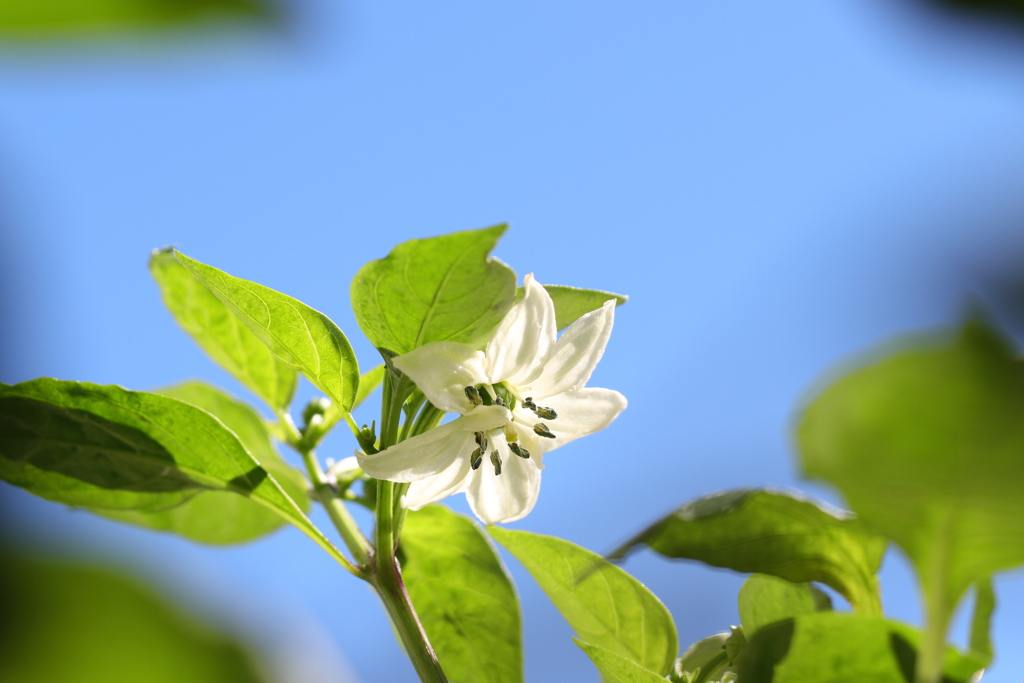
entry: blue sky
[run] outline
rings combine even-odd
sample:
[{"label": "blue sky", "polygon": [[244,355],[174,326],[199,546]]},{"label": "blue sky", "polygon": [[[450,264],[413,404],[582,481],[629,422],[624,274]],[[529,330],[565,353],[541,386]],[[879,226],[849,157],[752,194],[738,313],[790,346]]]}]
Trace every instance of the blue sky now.
[{"label": "blue sky", "polygon": [[[677,3],[331,3],[307,0],[290,30],[72,46],[50,51],[0,48],[0,250],[4,382],[49,376],[144,388],[203,377],[252,398],[175,327],[144,267],[150,249],[172,243],[197,259],[287,293],[329,314],[349,335],[366,368],[377,362],[348,308],[348,284],[359,266],[406,239],[511,221],[496,254],[523,275],[533,271],[541,282],[600,288],[630,294],[593,384],[621,390],[631,406],[611,428],[549,457],[539,505],[517,528],[553,534],[602,552],[674,506],[708,491],[743,486],[799,487],[841,503],[826,488],[797,479],[789,430],[800,401],[829,368],[898,334],[952,323],[973,291],[985,296],[1024,264],[1024,39],[1010,28],[936,16],[909,1]],[[192,604],[219,606],[257,638],[274,639],[295,622],[342,653],[322,670],[346,669],[363,682],[411,678],[374,596],[294,530],[239,548],[209,549],[70,512],[3,486],[9,525],[46,551],[82,554],[134,567]],[[739,575],[638,555],[627,564],[673,611],[684,643],[735,624]],[[527,676],[530,681],[598,680],[561,619],[514,560],[508,560],[523,600]],[[1024,652],[1013,652],[1024,631],[1024,578],[1019,572],[1001,579],[995,638],[1001,655],[985,680],[1018,683]],[[916,623],[920,615],[910,574],[900,556],[890,555],[882,572],[887,608],[894,616]],[[338,433],[322,455],[343,458],[355,445]]]}]

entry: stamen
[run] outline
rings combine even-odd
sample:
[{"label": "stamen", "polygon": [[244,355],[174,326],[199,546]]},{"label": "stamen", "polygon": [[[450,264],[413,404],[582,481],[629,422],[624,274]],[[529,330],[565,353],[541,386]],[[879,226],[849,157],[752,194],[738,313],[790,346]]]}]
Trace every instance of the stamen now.
[{"label": "stamen", "polygon": [[494,405],[505,407],[506,404],[500,395],[496,395],[496,396],[494,400]]},{"label": "stamen", "polygon": [[533,401],[532,397],[528,397],[523,400],[523,406],[530,410],[537,411],[537,406]]},{"label": "stamen", "polygon": [[466,386],[464,390],[465,394],[470,401],[474,406],[478,406],[482,404],[482,401],[479,392],[472,386]]},{"label": "stamen", "polygon": [[494,468],[495,472],[495,476],[500,476],[502,471],[502,462],[500,456],[496,450],[492,450],[490,454],[490,460]]},{"label": "stamen", "polygon": [[510,450],[517,456],[524,459],[530,459],[530,451],[522,447],[517,443],[511,441],[508,445]]},{"label": "stamen", "polygon": [[553,420],[557,418],[557,413],[553,409],[546,407],[537,407],[534,412],[536,413],[539,418],[550,420]]},{"label": "stamen", "polygon": [[547,438],[556,438],[556,435],[553,434],[544,423],[538,423],[533,427],[533,431],[539,436]]},{"label": "stamen", "polygon": [[475,439],[481,451],[486,452],[488,445],[488,438],[485,432],[475,432]]},{"label": "stamen", "polygon": [[471,455],[470,462],[472,470],[476,470],[480,467],[482,460],[482,452],[480,448],[475,449]]}]

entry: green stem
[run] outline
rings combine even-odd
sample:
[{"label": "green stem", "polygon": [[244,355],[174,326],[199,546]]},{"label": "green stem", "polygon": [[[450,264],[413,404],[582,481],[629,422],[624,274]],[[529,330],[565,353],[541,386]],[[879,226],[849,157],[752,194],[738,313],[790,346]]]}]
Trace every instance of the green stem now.
[{"label": "green stem", "polygon": [[300,452],[306,465],[317,498],[326,510],[339,534],[358,565],[367,566],[372,548],[345,505],[335,494],[334,490],[328,482],[314,451],[302,449]]},{"label": "green stem", "polygon": [[950,558],[949,540],[953,518],[952,514],[947,514],[938,521],[934,544],[927,559],[926,571],[920,571],[921,581],[925,598],[925,628],[917,662],[915,677],[916,683],[941,683],[945,640],[956,599],[951,602],[948,598],[947,580]]}]

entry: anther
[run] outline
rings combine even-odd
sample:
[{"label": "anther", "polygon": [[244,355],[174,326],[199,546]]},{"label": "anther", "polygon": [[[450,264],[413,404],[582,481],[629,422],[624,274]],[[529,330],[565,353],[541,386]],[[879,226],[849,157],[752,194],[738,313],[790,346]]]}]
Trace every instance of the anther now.
[{"label": "anther", "polygon": [[530,453],[528,449],[521,447],[518,443],[512,442],[508,444],[510,450],[517,456],[524,459],[530,459]]},{"label": "anther", "polygon": [[556,438],[556,435],[553,434],[544,423],[538,423],[534,426],[533,431],[539,436],[547,438]]},{"label": "anther", "polygon": [[475,432],[475,439],[481,451],[486,452],[488,445],[488,438],[485,432],[479,431],[481,432]]},{"label": "anther", "polygon": [[494,399],[494,405],[505,407],[506,404],[500,395],[496,395]]},{"label": "anther", "polygon": [[537,407],[534,412],[536,413],[538,417],[542,419],[553,420],[557,418],[557,413],[553,409],[546,407]]},{"label": "anther", "polygon": [[482,452],[480,448],[475,449],[471,455],[470,462],[472,470],[476,470],[480,467],[482,460]]},{"label": "anther", "polygon": [[537,406],[533,401],[532,397],[526,397],[523,402],[523,406],[530,410],[537,411]]},{"label": "anther", "polygon": [[492,450],[490,454],[490,460],[494,468],[495,472],[495,476],[499,476],[502,471],[502,462],[500,456],[496,450]]},{"label": "anther", "polygon": [[482,401],[479,393],[475,387],[471,386],[466,386],[464,390],[465,394],[470,402],[475,406],[478,406],[482,404]]}]

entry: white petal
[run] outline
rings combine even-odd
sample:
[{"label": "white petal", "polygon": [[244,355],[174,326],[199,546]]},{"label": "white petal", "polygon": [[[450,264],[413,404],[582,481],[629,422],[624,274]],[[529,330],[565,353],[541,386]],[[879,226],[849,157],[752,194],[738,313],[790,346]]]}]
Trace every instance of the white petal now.
[{"label": "white petal", "polygon": [[553,302],[547,291],[529,274],[524,277],[524,298],[514,305],[502,321],[488,343],[485,351],[487,372],[492,383],[507,381],[515,385],[528,385],[538,377],[551,350],[555,344],[557,331]]},{"label": "white petal", "polygon": [[612,330],[614,320],[615,300],[609,300],[601,308],[586,314],[569,326],[556,343],[540,377],[530,388],[530,392],[535,401],[568,391],[572,391],[585,386],[602,355]]},{"label": "white petal", "polygon": [[543,421],[557,438],[538,438],[541,450],[546,453],[574,440],[605,428],[627,407],[627,400],[622,394],[614,390],[599,388],[584,388],[579,390],[565,393],[547,398],[543,405],[556,411],[558,418]]},{"label": "white petal", "polygon": [[466,491],[468,501],[474,513],[484,524],[491,524],[515,521],[527,515],[535,504],[539,493],[541,473],[533,459],[522,459],[509,452],[503,435],[497,435],[491,440],[502,459],[502,474],[496,476],[489,458],[485,457],[479,469],[472,473]]},{"label": "white petal", "polygon": [[425,506],[438,501],[463,489],[468,483],[468,476],[471,471],[469,454],[457,458],[444,470],[437,474],[411,483],[407,492],[402,499],[402,506],[412,510],[418,510]]},{"label": "white petal", "polygon": [[431,342],[393,359],[394,366],[410,377],[436,407],[447,412],[466,413],[473,407],[465,393],[465,387],[487,382],[483,353],[466,345],[454,342]]},{"label": "white petal", "polygon": [[446,469],[457,456],[471,454],[474,438],[472,432],[460,429],[460,417],[452,422],[411,438],[374,455],[367,455],[357,452],[356,456],[363,471],[373,478],[399,482],[412,482],[438,473]]}]

